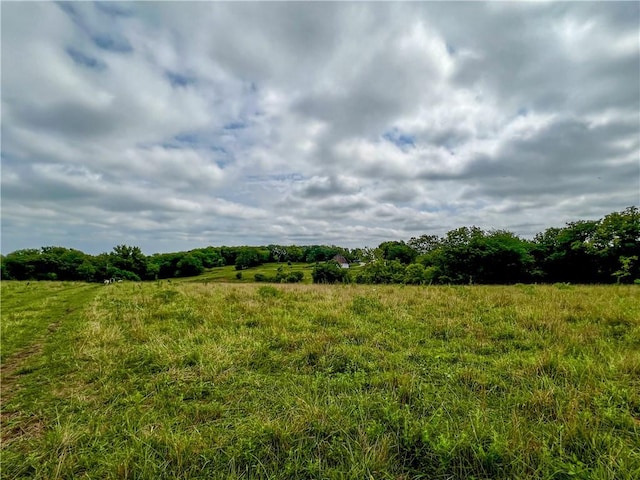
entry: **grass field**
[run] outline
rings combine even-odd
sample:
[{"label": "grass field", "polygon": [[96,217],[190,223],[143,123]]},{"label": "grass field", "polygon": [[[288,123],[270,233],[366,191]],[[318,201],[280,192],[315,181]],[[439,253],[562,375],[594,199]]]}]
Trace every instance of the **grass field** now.
[{"label": "grass field", "polygon": [[626,286],[399,287],[233,284],[209,283],[192,282],[125,283],[106,286],[75,283],[2,282],[2,478],[168,479],[172,478],[477,479],[501,478],[580,479],[640,479],[640,287]]},{"label": "grass field", "polygon": [[[196,277],[182,279],[182,281],[201,283],[215,282],[234,283],[253,283],[256,274],[262,274],[268,277],[275,277],[278,268],[282,268],[285,273],[300,271],[304,276],[301,283],[308,284],[312,284],[312,274],[315,264],[311,263],[293,263],[289,265],[286,263],[267,263],[262,265],[245,269],[241,271],[242,276],[239,280],[236,276],[238,272],[234,266],[217,267],[206,270],[203,274]],[[356,275],[362,267],[354,264],[349,270],[353,277]]]},{"label": "grass field", "polygon": [[182,280],[200,283],[214,282],[237,283],[253,283],[256,274],[262,274],[269,277],[275,277],[279,266],[287,273],[297,271],[301,271],[304,275],[302,283],[312,283],[312,279],[311,274],[315,264],[301,263],[293,263],[289,265],[286,263],[268,263],[255,267],[245,269],[240,272],[242,275],[242,279],[237,279],[238,272],[233,265],[208,269],[202,275]]}]

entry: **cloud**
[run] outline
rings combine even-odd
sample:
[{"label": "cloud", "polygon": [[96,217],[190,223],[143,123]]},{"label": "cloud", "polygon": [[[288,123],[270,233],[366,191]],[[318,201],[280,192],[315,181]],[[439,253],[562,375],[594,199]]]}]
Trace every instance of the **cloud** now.
[{"label": "cloud", "polygon": [[634,2],[582,3],[188,3],[8,3],[2,7],[2,252],[57,243],[94,252],[122,243],[141,245],[148,253],[216,244],[329,243],[358,247],[428,233],[440,234],[462,225],[512,229],[523,236],[579,218],[595,218],[640,202],[640,49],[637,39],[640,7]]}]

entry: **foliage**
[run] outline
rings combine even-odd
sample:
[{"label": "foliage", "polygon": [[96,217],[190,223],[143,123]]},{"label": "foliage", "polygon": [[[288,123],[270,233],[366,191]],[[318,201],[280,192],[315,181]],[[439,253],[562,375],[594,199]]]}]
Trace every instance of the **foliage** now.
[{"label": "foliage", "polygon": [[426,283],[426,275],[425,268],[422,264],[418,263],[412,263],[406,267],[403,281],[405,284],[420,285]]},{"label": "foliage", "polygon": [[[380,284],[400,283],[413,284],[505,284],[539,282],[550,283],[631,283],[640,278],[640,210],[633,206],[619,212],[614,212],[599,220],[583,220],[569,223],[563,228],[554,227],[537,234],[531,242],[505,230],[484,231],[477,227],[462,227],[449,231],[443,237],[427,234],[404,241],[387,241],[374,248],[358,248],[350,250],[333,245],[286,246],[282,245],[218,247],[207,247],[188,251],[157,254],[146,257],[138,246],[118,245],[110,252],[92,256],[77,250],[60,247],[18,250],[1,257],[0,275],[3,280],[52,280],[101,282],[105,279],[149,280],[201,275],[226,266],[235,266],[235,270],[255,269],[270,262],[291,266],[295,263],[308,262],[309,266],[316,264],[314,282],[326,283],[347,282],[350,274],[326,263],[338,255],[343,256],[357,268],[352,273],[357,282]],[[297,274],[283,270],[272,272],[274,266],[253,274],[261,281],[295,283],[302,281]],[[221,275],[228,280],[236,281],[245,279]],[[361,269],[358,262],[367,262]]]},{"label": "foliage", "polygon": [[431,271],[436,274],[435,280],[439,283],[465,284],[469,283],[508,284],[528,281],[533,260],[529,252],[530,248],[529,243],[506,231],[485,232],[476,227],[464,227],[451,231],[439,242],[438,246],[418,258],[426,267],[436,267]]},{"label": "foliage", "polygon": [[395,241],[390,241],[381,243],[378,248],[380,251],[384,260],[393,261],[397,261],[405,265],[413,262],[418,254],[418,252],[403,242]]},{"label": "foliage", "polygon": [[404,283],[405,277],[405,266],[397,260],[386,261],[384,260],[376,260],[365,265],[361,271],[356,276],[356,283],[379,284]]},{"label": "foliage", "polygon": [[186,277],[189,276],[195,276],[200,274],[204,271],[204,267],[201,259],[199,256],[192,254],[188,254],[183,257],[180,260],[176,265],[177,269],[176,276]]},{"label": "foliage", "polygon": [[[238,252],[235,262],[235,267],[237,270],[241,270],[259,265],[265,261],[265,257],[264,252],[257,248],[249,247],[242,247]],[[267,260],[270,254],[267,250],[266,258]]]},{"label": "foliage", "polygon": [[287,283],[298,283],[302,281],[304,277],[304,273],[300,271],[285,271],[281,265],[276,272],[275,276],[269,276],[265,274],[261,273],[256,273],[254,276],[255,282]]},{"label": "foliage", "polygon": [[349,271],[340,267],[334,260],[322,263],[317,263],[312,272],[313,283],[329,284],[336,283],[348,283],[350,280]]}]

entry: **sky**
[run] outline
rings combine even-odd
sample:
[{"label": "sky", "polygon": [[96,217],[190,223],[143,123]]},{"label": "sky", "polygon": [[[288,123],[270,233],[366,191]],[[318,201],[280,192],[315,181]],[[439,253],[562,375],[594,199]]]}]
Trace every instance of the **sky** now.
[{"label": "sky", "polygon": [[120,244],[140,246],[146,254],[220,245],[321,244],[361,247],[474,225],[484,229],[507,229],[528,239],[547,228],[582,219],[596,219],[640,202],[640,2],[352,3],[199,2],[63,3],[1,2],[1,253],[24,248],[63,246],[98,254]]}]

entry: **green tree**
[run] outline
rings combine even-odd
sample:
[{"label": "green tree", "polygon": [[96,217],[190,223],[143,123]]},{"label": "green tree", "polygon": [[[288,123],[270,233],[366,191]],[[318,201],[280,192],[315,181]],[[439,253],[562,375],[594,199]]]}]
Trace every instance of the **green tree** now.
[{"label": "green tree", "polygon": [[7,280],[11,279],[6,269],[5,260],[5,256],[0,254],[0,279],[3,280]]},{"label": "green tree", "polygon": [[413,237],[406,243],[420,255],[426,254],[436,249],[440,244],[440,238],[436,235],[425,234],[418,237]]},{"label": "green tree", "polygon": [[389,241],[381,243],[378,247],[382,253],[382,257],[386,260],[395,260],[406,265],[413,262],[419,253],[404,242],[398,241]]},{"label": "green tree", "polygon": [[312,272],[313,283],[349,283],[349,274],[347,269],[342,269],[335,261],[330,261],[323,263],[317,263]]},{"label": "green tree", "polygon": [[130,272],[139,278],[146,278],[146,267],[147,263],[146,258],[139,247],[135,246],[117,245],[109,255],[110,265],[114,270],[113,274],[118,277],[122,276],[126,278],[132,278],[131,276],[122,274],[122,272]]},{"label": "green tree", "polygon": [[235,264],[236,270],[240,270],[251,267],[259,265],[261,262],[258,253],[255,249],[251,248],[242,248],[236,257]]},{"label": "green tree", "polygon": [[637,264],[638,260],[638,256],[634,256],[628,257],[622,256],[619,258],[620,264],[620,269],[616,271],[612,274],[616,279],[616,283],[624,283],[626,282],[631,283],[634,279],[633,267]]},{"label": "green tree", "polygon": [[532,253],[535,260],[535,272],[543,281],[550,282],[591,283],[602,281],[611,282],[610,274],[613,270],[609,270],[609,275],[602,275],[597,255],[594,254],[593,242],[599,221],[578,221],[569,223],[563,228],[550,228],[536,235],[533,242]]},{"label": "green tree", "polygon": [[182,258],[177,264],[177,270],[176,275],[181,277],[196,276],[201,274],[205,270],[200,259],[197,255],[189,254],[185,254]]},{"label": "green tree", "polygon": [[416,263],[412,263],[406,267],[404,279],[404,283],[407,284],[419,285],[425,283],[426,277],[425,272],[425,268],[422,264]]},{"label": "green tree", "polygon": [[[640,278],[640,264],[634,261],[628,262],[621,259],[640,256],[640,210],[636,207],[632,206],[620,212],[614,212],[604,217],[598,224],[591,238],[588,249],[595,257],[598,267],[599,281],[608,282],[613,275],[619,282],[630,282],[636,278]],[[621,277],[615,274],[623,270],[627,272]],[[618,270],[620,266],[622,270]]]},{"label": "green tree", "polygon": [[4,260],[4,265],[6,270],[6,274],[9,278],[17,280],[25,280],[36,279],[36,269],[40,256],[40,249],[23,249],[9,253]]},{"label": "green tree", "polygon": [[405,277],[405,266],[397,260],[388,261],[382,260],[376,260],[365,265],[358,273],[356,277],[356,283],[375,284],[381,284],[404,283]]}]

